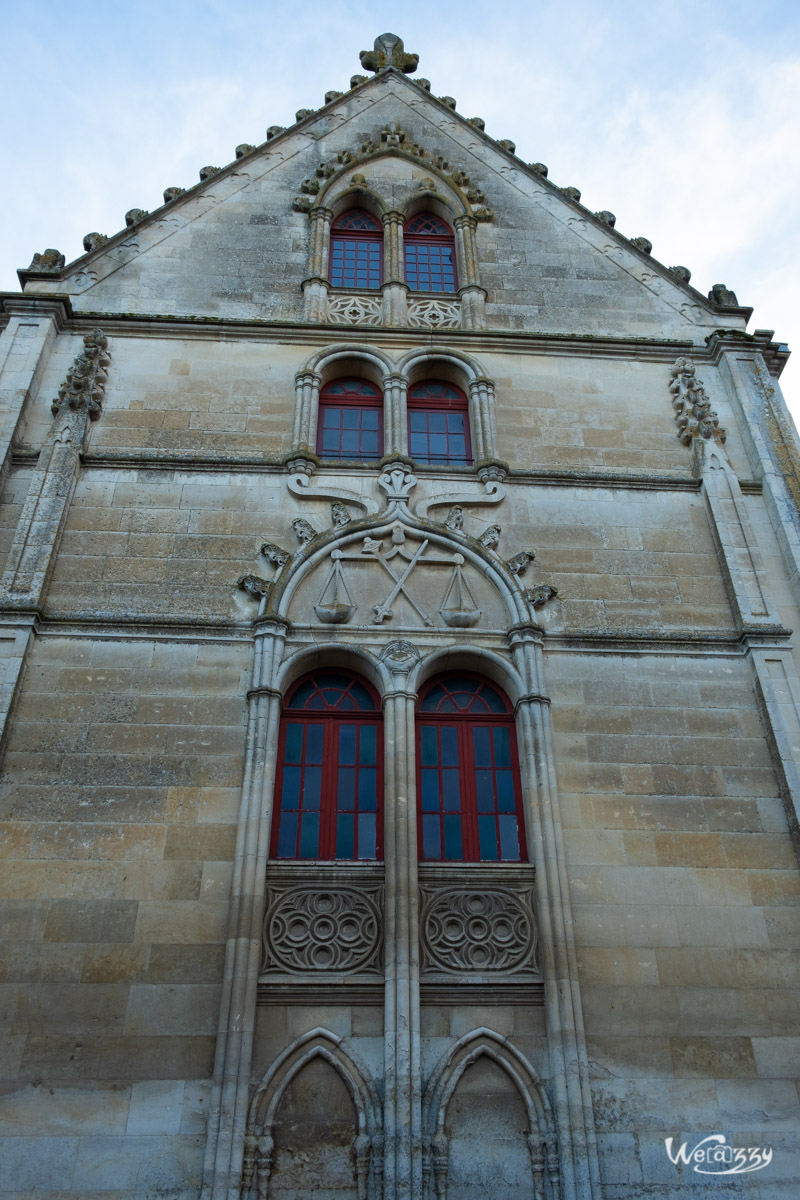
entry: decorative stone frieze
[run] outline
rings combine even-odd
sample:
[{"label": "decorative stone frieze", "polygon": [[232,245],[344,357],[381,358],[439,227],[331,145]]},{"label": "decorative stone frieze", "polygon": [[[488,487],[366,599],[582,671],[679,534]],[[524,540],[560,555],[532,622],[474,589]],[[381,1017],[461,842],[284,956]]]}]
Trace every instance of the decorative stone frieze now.
[{"label": "decorative stone frieze", "polygon": [[456,329],[461,327],[462,321],[461,306],[458,301],[428,300],[416,300],[408,302],[408,314],[407,323],[411,328]]},{"label": "decorative stone frieze", "polygon": [[700,438],[707,440],[713,438],[716,442],[724,443],[726,439],[725,430],[719,426],[718,416],[712,409],[701,381],[696,378],[695,367],[688,359],[681,357],[676,360],[671,370],[670,390],[678,431],[678,436],[683,445],[690,447],[695,439]]},{"label": "decorative stone frieze", "polygon": [[456,976],[472,975],[539,974],[536,956],[537,934],[533,908],[533,890],[529,888],[520,891],[509,887],[486,886],[483,881],[476,887],[457,886],[441,887],[424,883],[420,885],[420,925],[421,979],[443,973]]},{"label": "decorative stone frieze", "polygon": [[363,296],[352,295],[348,296],[335,295],[328,298],[327,309],[328,320],[331,324],[348,325],[377,326],[382,323],[383,313],[383,306],[381,300]]},{"label": "decorative stone frieze", "polygon": [[107,379],[107,369],[110,364],[110,356],[108,352],[108,341],[101,329],[97,328],[84,336],[84,349],[76,358],[59,390],[58,396],[52,403],[52,413],[56,416],[65,405],[73,410],[85,409],[91,419],[96,420],[101,414]]},{"label": "decorative stone frieze", "polygon": [[383,920],[383,890],[381,885],[351,886],[341,883],[268,886],[267,907],[263,929],[263,951],[262,972],[269,974],[312,974],[324,972],[380,975],[382,970]]},{"label": "decorative stone frieze", "polygon": [[478,540],[486,549],[495,549],[499,543],[501,532],[501,527],[495,524],[488,527]]}]

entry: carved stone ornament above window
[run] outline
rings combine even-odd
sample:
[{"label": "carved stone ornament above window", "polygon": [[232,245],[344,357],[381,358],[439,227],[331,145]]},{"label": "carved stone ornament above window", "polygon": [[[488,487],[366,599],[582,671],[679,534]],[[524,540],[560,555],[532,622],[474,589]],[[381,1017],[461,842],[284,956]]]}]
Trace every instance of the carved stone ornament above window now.
[{"label": "carved stone ornament above window", "polygon": [[75,359],[51,407],[54,416],[65,406],[73,410],[85,409],[92,420],[98,419],[101,413],[107,379],[107,369],[110,364],[107,338],[100,328],[96,328],[84,336],[84,349]]},{"label": "carved stone ornament above window", "polygon": [[385,33],[375,38],[373,51],[362,51],[359,56],[362,67],[366,70],[376,72],[391,67],[408,74],[415,72],[419,62],[419,55],[405,52],[403,40],[393,33]]}]

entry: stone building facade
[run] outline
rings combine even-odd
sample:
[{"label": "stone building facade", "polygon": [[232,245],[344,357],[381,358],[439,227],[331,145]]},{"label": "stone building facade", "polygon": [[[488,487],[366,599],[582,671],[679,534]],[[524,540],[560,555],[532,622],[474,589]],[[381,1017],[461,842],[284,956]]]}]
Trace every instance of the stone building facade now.
[{"label": "stone building facade", "polygon": [[[800,755],[800,456],[776,380],[788,354],[722,284],[700,295],[685,268],[659,264],[647,239],[619,234],[612,212],[588,212],[574,187],[560,187],[414,74],[418,61],[390,34],[361,56],[364,74],[221,168],[204,167],[194,188],[168,188],[157,212],[131,209],[117,235],[89,234],[75,263],[48,249],[20,273],[22,293],[2,295],[2,837],[3,1023],[0,1196],[259,1200],[675,1199],[713,1188],[715,1196],[794,1197],[799,1175],[797,825]],[[757,1149],[747,1172],[719,1179],[731,1156],[740,1147]]]}]

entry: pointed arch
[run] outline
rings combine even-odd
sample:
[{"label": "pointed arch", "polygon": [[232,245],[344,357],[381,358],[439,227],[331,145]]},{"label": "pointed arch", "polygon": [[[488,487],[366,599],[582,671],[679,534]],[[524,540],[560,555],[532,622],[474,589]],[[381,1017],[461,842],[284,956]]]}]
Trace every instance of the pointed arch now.
[{"label": "pointed arch", "polygon": [[549,1145],[553,1146],[555,1137],[552,1110],[543,1084],[533,1067],[521,1052],[505,1037],[483,1026],[462,1036],[441,1058],[431,1077],[423,1099],[423,1129],[429,1139],[442,1136],[449,1103],[460,1080],[468,1068],[482,1057],[488,1057],[504,1071],[514,1084],[524,1104],[529,1125],[529,1134],[538,1135]]},{"label": "pointed arch", "polygon": [[377,1089],[366,1068],[351,1048],[346,1049],[341,1037],[322,1027],[317,1027],[296,1039],[276,1060],[266,1073],[253,1098],[248,1115],[247,1133],[256,1137],[271,1136],[276,1114],[287,1088],[305,1066],[316,1057],[324,1059],[339,1074],[352,1099],[357,1116],[358,1132],[372,1138],[379,1134],[382,1126],[381,1106]]}]

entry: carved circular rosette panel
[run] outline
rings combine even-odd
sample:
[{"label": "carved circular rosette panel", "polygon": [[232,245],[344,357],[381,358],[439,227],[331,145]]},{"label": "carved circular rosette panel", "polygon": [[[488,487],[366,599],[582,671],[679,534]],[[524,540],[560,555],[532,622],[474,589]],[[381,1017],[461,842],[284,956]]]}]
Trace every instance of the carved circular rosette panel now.
[{"label": "carved circular rosette panel", "polygon": [[381,896],[378,889],[363,890],[336,885],[327,888],[316,886],[301,886],[270,894],[264,925],[264,970],[297,973],[380,971],[381,963],[382,933]]},{"label": "carved circular rosette panel", "polygon": [[420,924],[424,971],[440,971],[452,974],[532,971],[536,969],[536,931],[531,895],[500,888],[465,889],[460,887],[431,890],[422,889],[423,904]]}]

